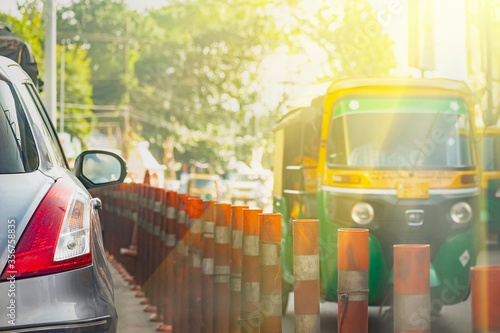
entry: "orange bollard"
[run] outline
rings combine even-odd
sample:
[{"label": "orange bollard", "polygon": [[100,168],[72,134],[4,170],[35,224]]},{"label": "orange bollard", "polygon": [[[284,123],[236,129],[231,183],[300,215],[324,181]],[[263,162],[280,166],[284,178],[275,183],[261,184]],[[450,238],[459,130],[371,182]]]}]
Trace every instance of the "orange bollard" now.
[{"label": "orange bollard", "polygon": [[232,333],[238,333],[238,319],[241,307],[241,279],[242,257],[242,238],[243,216],[243,209],[247,209],[247,206],[232,206],[231,211],[232,242],[231,243],[231,273],[230,278],[231,296],[230,305],[231,303],[230,312],[230,326],[229,331]]},{"label": "orange bollard", "polygon": [[130,282],[131,290],[140,290],[140,287],[137,283],[137,269],[138,245],[138,241],[139,225],[138,227],[139,212],[141,207],[139,202],[140,198],[140,193],[141,185],[136,183],[131,183],[132,186],[131,201],[133,228],[130,244],[127,249],[121,249],[121,253],[122,255],[131,257],[133,261],[132,268],[131,266],[132,281]]},{"label": "orange bollard", "polygon": [[430,245],[418,244],[403,244],[394,246],[394,332],[399,333],[430,333]]},{"label": "orange bollard", "polygon": [[316,333],[320,333],[320,284],[319,261],[319,221],[315,219],[293,220],[293,261],[294,283],[294,309],[295,331],[297,333],[305,332]]},{"label": "orange bollard", "polygon": [[173,314],[174,292],[175,277],[174,270],[176,235],[177,196],[177,193],[173,191],[166,191],[164,198],[164,213],[165,221],[161,233],[161,237],[163,244],[163,251],[162,256],[164,259],[161,292],[163,323],[157,326],[156,331],[159,332],[172,332]]},{"label": "orange bollard", "polygon": [[198,197],[190,197],[188,200],[188,211],[187,211],[189,222],[189,280],[190,284],[189,293],[189,301],[190,333],[202,333],[202,271],[201,267],[202,263],[202,243],[203,223],[202,219],[203,207],[203,200]]},{"label": "orange bollard", "polygon": [[496,332],[500,332],[500,266],[477,266],[475,267],[471,267],[471,293],[472,315],[472,328],[474,333]]},{"label": "orange bollard", "polygon": [[242,251],[242,266],[241,289],[241,307],[239,325],[239,329],[241,333],[256,333],[260,332],[260,274],[259,251],[259,215],[263,211],[259,209],[243,209],[243,228]]},{"label": "orange bollard", "polygon": [[[129,189],[128,198],[128,207],[130,208],[128,212],[129,218],[132,224],[132,228],[130,236],[130,243],[128,247],[120,248],[120,255],[130,258],[130,265],[129,272],[135,275],[136,273],[135,267],[136,263],[135,263],[137,255],[137,238],[138,228],[137,224],[138,214],[138,207],[139,209],[138,200],[137,189],[139,188],[139,184],[134,183],[130,183],[128,189]],[[136,281],[133,277],[130,283],[133,287]]]},{"label": "orange bollard", "polygon": [[281,299],[282,295],[281,262],[281,214],[273,213],[267,213],[265,214],[259,214],[259,246],[260,268],[260,310],[262,315],[261,332],[282,332],[282,306]]},{"label": "orange bollard", "polygon": [[178,194],[177,203],[178,204],[177,211],[176,238],[175,257],[174,267],[175,285],[174,296],[175,302],[173,320],[173,332],[178,333],[182,333],[184,324],[186,320],[187,309],[183,307],[183,291],[185,282],[184,279],[184,256],[185,248],[184,239],[186,232],[186,214],[187,194]]},{"label": "orange bollard", "polygon": [[134,223],[132,211],[133,211],[133,203],[131,199],[132,193],[132,183],[122,183],[123,186],[120,185],[122,202],[122,207],[120,217],[122,222],[120,226],[121,226],[121,234],[119,246],[118,251],[120,261],[123,265],[124,269],[122,272],[122,274],[125,280],[130,283],[132,280],[131,274],[133,270],[133,258],[127,255],[123,255],[123,249],[128,249],[131,240],[134,227]]},{"label": "orange bollard", "polygon": [[348,228],[342,228],[338,230],[338,332],[347,333],[368,333],[368,282],[369,250],[368,239],[369,233],[368,229]]},{"label": "orange bollard", "polygon": [[203,234],[203,255],[202,266],[203,290],[202,294],[203,300],[203,329],[205,333],[213,333],[213,323],[214,287],[213,277],[214,265],[214,240],[215,220],[214,201],[205,201],[203,204],[203,221],[204,225]]},{"label": "orange bollard", "polygon": [[162,261],[161,254],[161,249],[162,243],[160,238],[161,228],[163,217],[162,211],[165,193],[165,190],[154,186],[153,211],[153,218],[150,232],[151,234],[151,269],[150,286],[151,294],[150,298],[151,302],[151,307],[144,309],[154,313],[150,316],[149,320],[155,322],[162,322],[163,319],[161,311],[160,300],[160,290],[161,276],[160,278],[161,271],[159,268]]},{"label": "orange bollard", "polygon": [[184,236],[183,269],[183,279],[181,303],[182,312],[181,333],[189,333],[191,324],[190,320],[189,311],[190,280],[189,267],[189,252],[190,240],[189,219],[187,213],[191,204],[189,201],[190,195],[186,197],[185,207],[184,222]]},{"label": "orange bollard", "polygon": [[154,238],[153,229],[154,231],[155,209],[155,202],[156,188],[149,186],[147,188],[147,207],[145,223],[146,237],[145,251],[146,265],[145,263],[146,271],[146,279],[144,283],[143,288],[146,297],[140,301],[144,306],[142,311],[149,312],[155,312],[156,308],[151,302],[154,293],[153,288],[154,285],[152,276],[154,272],[153,246]]},{"label": "orange bollard", "polygon": [[148,250],[149,246],[148,231],[148,223],[150,216],[149,201],[149,192],[150,186],[143,184],[141,188],[140,197],[141,205],[140,212],[139,227],[140,231],[139,236],[138,258],[139,268],[139,284],[141,288],[136,295],[136,297],[144,297],[146,293],[145,285],[148,279]]},{"label": "orange bollard", "polygon": [[231,216],[231,204],[219,203],[215,205],[215,222],[214,245],[214,332],[219,333],[229,333],[230,294],[230,270]]}]

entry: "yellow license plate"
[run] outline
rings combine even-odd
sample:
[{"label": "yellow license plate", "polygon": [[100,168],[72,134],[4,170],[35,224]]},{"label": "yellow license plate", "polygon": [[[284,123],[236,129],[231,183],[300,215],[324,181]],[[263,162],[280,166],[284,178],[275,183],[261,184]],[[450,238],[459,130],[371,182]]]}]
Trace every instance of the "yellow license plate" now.
[{"label": "yellow license plate", "polygon": [[417,198],[429,198],[429,183],[399,183],[397,189],[397,197],[400,198],[416,199]]}]

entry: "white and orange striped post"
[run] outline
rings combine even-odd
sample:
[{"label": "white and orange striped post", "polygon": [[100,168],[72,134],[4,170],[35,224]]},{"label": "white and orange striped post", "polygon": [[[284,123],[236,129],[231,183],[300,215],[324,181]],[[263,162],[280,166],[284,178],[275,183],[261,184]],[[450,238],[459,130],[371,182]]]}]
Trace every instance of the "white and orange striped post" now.
[{"label": "white and orange striped post", "polygon": [[316,333],[320,333],[320,283],[319,260],[319,221],[316,219],[302,219],[293,221],[293,261],[294,283],[294,308],[295,332],[300,333],[305,332]]},{"label": "white and orange striped post", "polygon": [[338,230],[338,332],[343,333],[368,333],[368,279],[369,257],[369,233],[368,229],[351,228],[342,228]]},{"label": "white and orange striped post", "polygon": [[135,297],[142,298],[145,296],[144,290],[144,285],[147,280],[146,272],[147,254],[147,240],[146,221],[148,217],[148,190],[149,186],[141,183],[139,191],[139,203],[138,226],[138,250],[136,270],[137,270],[137,285]]},{"label": "white and orange striped post", "polygon": [[191,287],[190,280],[189,248],[190,248],[190,228],[188,215],[189,207],[192,203],[189,201],[190,195],[186,197],[184,221],[184,231],[185,229],[183,240],[184,238],[183,257],[183,276],[182,295],[181,300],[182,316],[181,333],[189,333],[191,328],[189,305],[190,287]]},{"label": "white and orange striped post", "polygon": [[155,187],[154,190],[154,195],[153,218],[150,231],[151,235],[151,242],[149,246],[151,247],[151,271],[149,284],[151,292],[150,303],[149,308],[147,305],[144,311],[150,312],[154,313],[150,316],[149,320],[155,322],[162,322],[163,320],[160,301],[161,301],[160,295],[161,271],[159,268],[162,261],[161,254],[162,243],[160,238],[162,221],[164,220],[162,211],[164,202],[165,190],[161,188]]},{"label": "white and orange striped post", "polygon": [[500,266],[476,266],[471,268],[471,279],[472,333],[495,333],[500,332]]},{"label": "white and orange striped post", "polygon": [[219,333],[229,333],[230,303],[230,270],[231,216],[231,204],[219,203],[214,205],[215,207],[214,260],[214,332]]},{"label": "white and orange striped post", "polygon": [[151,245],[153,241],[153,233],[152,235],[154,218],[155,194],[155,188],[148,185],[146,185],[145,219],[143,220],[145,241],[144,252],[145,263],[144,264],[145,279],[142,286],[145,296],[139,303],[144,305],[143,311],[148,312],[154,312],[154,306],[151,305],[152,285],[153,287],[152,280],[153,266],[152,253],[153,249]]},{"label": "white and orange striped post", "polygon": [[186,232],[186,212],[187,194],[178,194],[177,203],[177,212],[176,235],[175,260],[174,265],[175,288],[174,293],[175,304],[173,318],[173,332],[178,333],[182,333],[186,315],[188,311],[183,306],[184,273],[184,254],[185,250],[184,239]]},{"label": "white and orange striped post", "polygon": [[132,226],[130,238],[130,245],[126,247],[120,249],[120,255],[127,257],[129,264],[128,270],[130,274],[126,277],[126,281],[130,284],[132,290],[135,290],[136,281],[134,276],[136,273],[137,242],[137,238],[138,228],[137,224],[138,208],[138,199],[136,194],[137,188],[141,185],[134,183],[129,183],[127,187],[129,192],[127,194],[128,201],[126,214],[131,222]]},{"label": "white and orange striped post", "polygon": [[261,325],[261,332],[282,332],[282,300],[281,257],[281,214],[273,213],[266,213],[264,214],[259,214],[259,247],[260,269],[260,311],[262,316]]},{"label": "white and orange striped post", "polygon": [[203,222],[202,218],[203,212],[203,200],[198,197],[190,197],[188,200],[188,210],[187,212],[189,220],[189,276],[190,287],[189,294],[190,333],[202,333],[202,287],[202,244]]},{"label": "white and orange striped post", "polygon": [[394,245],[394,313],[394,333],[430,333],[430,245],[422,244],[401,244],[399,245]]},{"label": "white and orange striped post", "polygon": [[203,204],[203,221],[204,225],[203,234],[203,258],[202,262],[203,294],[203,329],[205,333],[213,333],[213,323],[214,287],[213,277],[214,269],[214,242],[215,220],[214,201],[205,201]]},{"label": "white and orange striped post", "polygon": [[159,332],[172,332],[173,316],[174,290],[175,281],[174,269],[175,255],[176,233],[177,200],[177,193],[173,191],[168,190],[164,197],[165,217],[166,219],[164,229],[162,233],[162,238],[164,251],[163,255],[164,261],[164,279],[161,286],[162,301],[163,323],[157,326],[156,331]]},{"label": "white and orange striped post", "polygon": [[231,271],[230,284],[231,288],[230,313],[230,333],[238,333],[238,319],[241,307],[241,279],[242,257],[242,239],[243,217],[243,209],[247,209],[247,206],[232,206],[231,213],[232,240],[231,245]]},{"label": "white and orange striped post", "polygon": [[242,266],[241,289],[241,307],[239,325],[239,329],[241,333],[256,333],[260,332],[260,274],[259,251],[259,215],[263,211],[259,209],[243,209],[243,228],[242,251]]},{"label": "white and orange striped post", "polygon": [[133,262],[131,270],[132,281],[130,283],[130,290],[140,290],[140,286],[137,285],[137,276],[138,242],[138,238],[139,228],[138,224],[140,208],[139,197],[140,189],[141,185],[136,183],[131,183],[132,194],[130,194],[131,198],[131,217],[133,221],[133,229],[131,237],[131,241],[129,247],[121,250],[121,254],[133,258]]}]

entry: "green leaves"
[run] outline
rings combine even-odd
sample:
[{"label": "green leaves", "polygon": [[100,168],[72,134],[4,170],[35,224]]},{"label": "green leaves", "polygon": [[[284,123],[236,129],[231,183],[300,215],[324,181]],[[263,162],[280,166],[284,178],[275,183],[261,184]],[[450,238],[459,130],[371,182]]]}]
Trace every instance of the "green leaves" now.
[{"label": "green leaves", "polygon": [[[58,8],[58,39],[68,45],[66,56],[66,103],[116,105],[118,110],[129,110],[131,137],[142,137],[149,140],[158,160],[162,159],[163,145],[167,137],[172,137],[176,160],[187,162],[193,159],[211,164],[221,170],[234,157],[249,162],[252,148],[263,147],[266,152],[272,153],[272,129],[280,107],[293,87],[304,84],[304,72],[319,83],[350,76],[387,76],[396,65],[390,37],[382,32],[375,13],[367,0],[330,1],[322,0],[176,0],[165,2],[165,7],[145,12],[137,12],[127,8],[124,0],[72,0],[69,4]],[[32,0],[27,3],[22,23],[17,23],[31,43],[41,64],[42,40],[41,13],[37,11],[40,0]],[[90,118],[68,121],[68,131],[83,138],[90,129]],[[119,122],[124,130],[124,112],[99,120]],[[86,117],[92,110],[67,108],[67,112]],[[277,61],[269,61],[269,55],[275,55]]]}]

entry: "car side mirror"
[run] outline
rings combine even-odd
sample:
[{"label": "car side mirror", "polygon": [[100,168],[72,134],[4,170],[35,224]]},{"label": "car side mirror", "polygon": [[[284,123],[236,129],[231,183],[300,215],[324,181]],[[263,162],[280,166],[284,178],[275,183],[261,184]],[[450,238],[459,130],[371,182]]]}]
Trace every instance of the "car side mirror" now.
[{"label": "car side mirror", "polygon": [[75,175],[87,189],[117,184],[122,183],[126,176],[127,172],[126,163],[124,159],[118,155],[109,151],[93,150],[83,151],[76,159],[74,170]]}]

